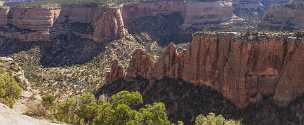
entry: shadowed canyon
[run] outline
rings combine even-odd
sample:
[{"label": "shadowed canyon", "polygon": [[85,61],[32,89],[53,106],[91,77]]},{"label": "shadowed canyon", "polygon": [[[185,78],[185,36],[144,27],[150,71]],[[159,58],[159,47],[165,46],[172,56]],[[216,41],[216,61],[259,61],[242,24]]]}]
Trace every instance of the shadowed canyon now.
[{"label": "shadowed canyon", "polygon": [[[41,96],[53,93],[60,102],[72,96],[81,94],[87,91],[93,91],[96,98],[101,100],[112,96],[124,90],[139,92],[144,97],[142,105],[157,102],[163,102],[166,106],[166,111],[169,119],[176,123],[181,120],[186,125],[195,125],[196,115],[212,113],[221,114],[226,118],[239,120],[243,125],[304,125],[304,35],[303,31],[304,27],[304,2],[300,0],[176,0],[129,1],[117,4],[101,5],[95,3],[60,5],[54,4],[40,5],[32,4],[39,1],[15,1],[5,1],[3,6],[0,6],[0,56],[3,56],[4,67],[10,70],[15,69],[6,65],[17,66],[25,80],[16,80],[26,82],[25,92],[36,93]],[[130,106],[135,109],[141,105]],[[24,105],[20,102],[16,107]],[[83,121],[90,123],[87,118]],[[43,100],[42,96],[36,100]]]}]

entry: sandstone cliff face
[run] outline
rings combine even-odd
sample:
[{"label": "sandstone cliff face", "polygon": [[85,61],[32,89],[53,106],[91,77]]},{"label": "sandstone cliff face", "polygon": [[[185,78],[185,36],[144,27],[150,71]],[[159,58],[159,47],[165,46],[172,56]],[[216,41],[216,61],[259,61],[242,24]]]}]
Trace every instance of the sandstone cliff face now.
[{"label": "sandstone cliff face", "polygon": [[72,33],[79,36],[83,38],[92,39],[97,42],[101,42],[115,39],[120,38],[127,35],[127,32],[122,21],[122,17],[121,13],[120,8],[105,8],[92,5],[81,6],[79,5],[73,5],[69,6],[65,6],[59,10],[60,14],[54,25],[51,30],[55,32],[54,36],[64,34]]},{"label": "sandstone cliff face", "polygon": [[221,24],[232,18],[233,14],[232,1],[212,1],[208,2],[204,1],[190,1],[176,0],[177,1],[169,0],[166,1],[143,2],[128,4],[124,5],[122,11],[125,25],[130,33],[136,33],[145,32],[151,34],[152,38],[157,40],[161,42],[161,43],[174,41],[178,42],[185,41],[190,41],[189,36],[194,31],[200,30],[206,26],[222,26]]},{"label": "sandstone cliff face", "polygon": [[[275,101],[281,104],[287,104],[298,96],[304,93],[304,78],[303,80],[304,73],[302,68],[304,67],[303,60],[302,38],[288,38],[288,36],[274,35],[259,36],[251,35],[247,37],[241,37],[233,33],[224,33],[214,34],[210,34],[196,34],[190,46],[189,50],[179,53],[176,52],[175,46],[171,44],[164,53],[155,63],[151,64],[147,55],[140,51],[136,51],[130,63],[126,76],[128,78],[134,78],[140,76],[152,81],[166,77],[182,79],[191,82],[196,85],[206,85],[211,87],[223,94],[227,98],[239,107],[243,108],[260,100],[264,97],[272,96]],[[144,65],[148,63],[150,65]]]},{"label": "sandstone cliff face", "polygon": [[110,72],[107,72],[105,78],[106,76],[105,81],[108,82],[109,82],[121,79],[125,78],[124,77],[124,73],[123,68],[120,64],[119,66],[119,62],[116,60],[115,59],[112,63],[111,70]]},{"label": "sandstone cliff face", "polygon": [[16,39],[19,41],[26,41],[30,42],[37,41],[51,41],[53,36],[64,34],[72,33],[79,36],[83,38],[92,39],[97,42],[101,42],[120,38],[126,36],[128,33],[125,28],[120,7],[116,8],[112,8],[92,6],[76,6],[68,6],[61,8],[11,8],[8,12],[8,9],[2,8],[0,10],[0,14],[1,18],[0,23],[0,27],[7,27],[0,31],[0,36]]},{"label": "sandstone cliff face", "polygon": [[122,8],[118,7],[119,8],[111,8],[105,9],[102,13],[95,16],[93,24],[95,28],[94,31],[93,35],[93,39],[96,41],[103,41],[112,40],[116,39],[121,38],[127,35],[128,33],[127,29],[125,27],[122,15]]},{"label": "sandstone cliff face", "polygon": [[[4,18],[0,20],[1,24],[0,27],[7,27],[0,31],[0,35],[4,37],[16,39],[20,41],[32,42],[33,41],[50,41],[50,29],[53,25],[56,19],[59,15],[60,13],[60,9],[56,8],[12,8],[9,10],[5,10],[4,13],[0,14],[0,15]],[[10,24],[10,26],[7,25]]]},{"label": "sandstone cliff face", "polygon": [[59,15],[60,13],[60,9],[54,8],[13,8],[10,10],[9,17],[9,23],[15,26],[20,29],[30,30],[35,31],[48,31],[53,25],[56,19]]}]

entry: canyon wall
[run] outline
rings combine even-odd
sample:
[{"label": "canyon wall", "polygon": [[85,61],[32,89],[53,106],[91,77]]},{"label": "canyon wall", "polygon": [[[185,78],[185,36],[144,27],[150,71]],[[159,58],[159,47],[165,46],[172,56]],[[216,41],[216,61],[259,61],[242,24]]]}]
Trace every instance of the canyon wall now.
[{"label": "canyon wall", "polygon": [[225,97],[239,107],[242,108],[260,101],[265,97],[272,97],[274,101],[284,106],[297,97],[304,93],[304,62],[304,46],[302,37],[295,37],[289,34],[253,34],[246,36],[234,33],[199,33],[194,35],[193,40],[187,49],[182,52],[177,52],[175,44],[170,44],[164,53],[155,61],[146,53],[142,50],[136,50],[133,55],[126,73],[122,73],[120,66],[115,63],[112,68],[116,69],[115,72],[109,72],[107,76],[115,76],[111,73],[118,73],[117,69],[119,69],[120,75],[114,75],[118,78],[107,77],[107,81],[122,79],[132,79],[138,77],[142,77],[152,82],[167,77],[189,81],[198,86],[203,85],[209,86],[221,93]]},{"label": "canyon wall", "polygon": [[120,7],[114,8],[116,7],[99,7],[95,5],[73,5],[71,6],[63,7],[61,11],[61,14],[58,19],[55,28],[54,26],[54,31],[57,35],[60,34],[66,34],[67,32],[71,32],[74,34],[81,36],[81,37],[91,39],[97,42],[99,42],[111,40],[115,39],[120,38],[127,35],[127,31],[125,28],[124,23],[122,19],[121,9]]},{"label": "canyon wall", "polygon": [[0,36],[8,38],[15,39],[19,41],[27,42],[42,41],[52,41],[52,37],[56,37],[58,35],[71,33],[78,36],[82,38],[92,39],[99,42],[121,38],[127,34],[123,21],[121,12],[121,8],[104,7],[92,6],[75,6],[67,6],[60,8],[51,7],[49,8],[22,8],[18,7],[8,8],[0,8],[0,14],[1,18],[0,23],[1,30],[0,31]]},{"label": "canyon wall", "polygon": [[[169,1],[143,2],[130,3],[113,7],[102,7],[95,5],[72,5],[60,7],[31,7],[22,7],[0,8],[0,14],[1,18],[0,23],[1,28],[0,32],[0,36],[16,39],[20,41],[52,41],[52,38],[59,36],[57,35],[73,34],[82,38],[91,39],[97,42],[109,41],[123,37],[129,33],[137,33],[146,32],[152,35],[156,40],[173,41],[176,36],[181,36],[187,28],[199,30],[207,24],[217,25],[228,20],[233,16],[232,5],[231,1],[200,2],[201,1],[186,2],[182,0],[172,1],[174,0],[167,0]],[[188,33],[192,34],[193,30]]]},{"label": "canyon wall", "polygon": [[59,15],[60,11],[58,8],[10,8],[12,9],[7,8],[6,9],[1,11],[0,14],[2,18],[0,27],[3,27],[0,31],[0,36],[16,39],[20,41],[29,41],[27,42],[44,40],[48,41],[49,40],[50,32],[49,34],[50,29],[53,25],[56,19]]},{"label": "canyon wall", "polygon": [[[277,29],[294,29],[298,30],[303,28],[303,21],[302,17],[303,5],[300,0],[294,0],[293,3],[285,5],[290,0],[281,0],[277,1],[269,0],[225,0],[203,1],[165,0],[167,1],[139,2],[129,3],[122,5],[118,5],[114,7],[103,7],[96,5],[72,5],[60,7],[28,7],[0,7],[0,36],[15,39],[19,41],[51,41],[59,35],[68,35],[72,34],[82,38],[89,39],[98,42],[109,41],[117,39],[125,36],[129,33],[133,34],[145,32],[150,34],[153,39],[161,42],[182,41],[188,41],[191,33],[209,28],[214,29],[235,30],[245,30],[252,27],[256,28],[258,23],[262,30],[266,28]],[[272,5],[282,5],[282,7],[269,7]]]}]

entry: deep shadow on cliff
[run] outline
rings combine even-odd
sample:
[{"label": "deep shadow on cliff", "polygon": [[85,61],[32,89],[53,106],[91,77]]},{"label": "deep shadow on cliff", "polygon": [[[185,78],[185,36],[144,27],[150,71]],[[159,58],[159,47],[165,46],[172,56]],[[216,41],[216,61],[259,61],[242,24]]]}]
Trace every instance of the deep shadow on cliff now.
[{"label": "deep shadow on cliff", "polygon": [[215,91],[208,87],[202,86],[200,87],[194,86],[190,83],[180,80],[176,80],[167,78],[157,81],[150,85],[149,82],[141,78],[136,79],[138,80],[133,80],[129,81],[119,80],[112,83],[106,85],[99,90],[96,94],[98,96],[105,94],[106,96],[111,95],[123,90],[134,91],[138,91],[142,93],[145,100],[143,101],[147,104],[159,101],[163,102],[166,104],[169,117],[172,121],[182,120],[188,125],[196,118],[194,117],[202,113],[206,114],[209,112],[214,112],[218,114],[224,114],[226,117],[231,118],[238,119],[239,113],[238,109],[234,105],[228,101],[224,99],[224,97]]},{"label": "deep shadow on cliff", "polygon": [[103,44],[94,42],[87,39],[83,39],[76,36],[72,34],[68,35],[64,35],[58,36],[54,43],[49,45],[43,46],[41,48],[41,64],[44,66],[58,66],[69,65],[80,64],[85,63],[91,60],[104,50],[103,48],[104,46]]},{"label": "deep shadow on cliff", "polygon": [[173,13],[165,14],[158,14],[151,16],[146,16],[135,19],[137,20],[130,21],[128,28],[128,29],[131,34],[142,33],[148,33],[152,38],[153,39],[159,41],[159,44],[163,46],[167,45],[171,42],[178,43],[188,42],[191,41],[192,37],[192,33],[184,31],[179,27],[183,24],[184,20],[184,19],[181,13],[177,12]]},{"label": "deep shadow on cliff", "polygon": [[21,42],[11,39],[0,39],[0,56],[9,56],[23,51],[27,51],[31,49],[36,47],[40,49],[40,61],[41,65],[46,67],[61,66],[65,66],[85,63],[91,60],[104,50],[103,48],[104,46],[103,44],[94,42],[87,39],[83,39],[71,34],[68,35],[61,35],[57,37],[51,42],[30,42],[32,43],[25,42]]},{"label": "deep shadow on cliff", "polygon": [[184,121],[186,125],[192,125],[195,118],[198,114],[208,114],[209,112],[213,112],[217,114],[221,114],[230,119],[237,119],[241,120],[244,125],[271,125],[269,124],[278,125],[303,125],[304,121],[304,96],[300,97],[291,103],[286,107],[279,107],[275,105],[271,98],[271,97],[264,99],[264,101],[257,104],[251,105],[244,109],[240,109],[235,106],[230,102],[224,98],[221,94],[210,88],[205,86],[195,86],[191,83],[180,80],[171,79],[167,78],[153,82],[153,84],[149,84],[149,81],[145,80],[141,78],[137,78],[136,80],[118,80],[104,86],[98,90],[96,94],[97,96],[104,95],[111,95],[123,90],[134,91],[138,91],[142,93],[144,97],[144,101],[146,104],[154,102],[160,101],[165,103],[167,107],[167,111],[170,119],[174,121],[180,120]]}]

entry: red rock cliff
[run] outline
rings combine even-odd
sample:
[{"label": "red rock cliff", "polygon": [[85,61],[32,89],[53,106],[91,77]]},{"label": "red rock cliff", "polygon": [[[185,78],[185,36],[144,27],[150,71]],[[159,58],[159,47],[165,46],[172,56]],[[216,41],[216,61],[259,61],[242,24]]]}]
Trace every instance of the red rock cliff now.
[{"label": "red rock cliff", "polygon": [[[128,33],[124,25],[124,23],[122,17],[121,7],[100,7],[92,5],[93,6],[73,5],[71,6],[67,6],[62,8],[60,17],[58,19],[57,23],[55,27],[55,31],[59,34],[65,34],[69,29],[73,32],[86,38],[92,39],[97,42],[102,42],[107,40],[111,40],[123,37],[127,35]],[[81,32],[73,31],[73,28],[70,29],[65,27],[70,25],[72,27],[77,25],[79,24],[83,24],[87,25],[92,28],[92,31],[88,32],[87,31]]]},{"label": "red rock cliff", "polygon": [[[8,27],[5,29],[0,31],[0,36],[17,39],[17,40],[22,41],[30,42],[35,41],[49,41],[50,39],[50,29],[53,25],[56,19],[59,15],[60,13],[60,9],[56,8],[11,8],[10,10],[6,9],[4,13],[0,12],[1,13],[0,15],[2,19],[0,21],[2,25],[0,25],[2,27]],[[10,27],[7,26],[7,24],[14,26],[14,28]]]},{"label": "red rock cliff", "polygon": [[[128,33],[124,25],[122,16],[121,7],[114,8],[110,7],[86,6],[74,5],[66,6],[62,8],[24,8],[14,7],[10,9],[4,8],[0,8],[0,25],[3,29],[0,30],[0,36],[16,39],[19,41],[25,41],[29,42],[38,41],[51,41],[51,35],[55,36],[59,34],[66,34],[67,32],[71,32],[81,37],[85,38],[92,39],[97,42],[104,42],[102,41],[117,39],[126,36]],[[84,28],[80,26],[87,26]]]},{"label": "red rock cliff", "polygon": [[147,54],[140,50],[135,51],[129,66],[125,77],[132,78],[139,76],[143,77],[152,81],[160,79],[164,77],[179,78],[191,82],[196,85],[206,85],[211,87],[223,94],[226,98],[230,100],[236,105],[242,108],[259,100],[264,96],[273,96],[273,99],[281,104],[286,104],[298,96],[304,93],[304,47],[303,40],[281,35],[265,35],[242,37],[233,33],[206,34],[202,33],[195,35],[189,49],[184,52],[177,53],[175,45],[171,44],[160,58],[155,62],[151,61]]}]

